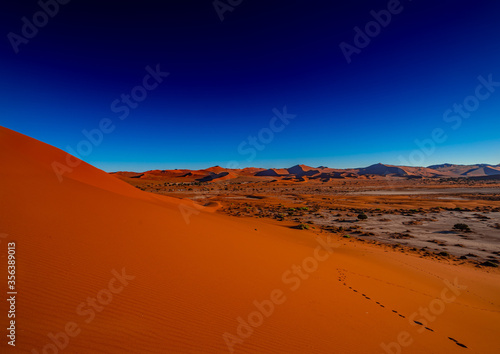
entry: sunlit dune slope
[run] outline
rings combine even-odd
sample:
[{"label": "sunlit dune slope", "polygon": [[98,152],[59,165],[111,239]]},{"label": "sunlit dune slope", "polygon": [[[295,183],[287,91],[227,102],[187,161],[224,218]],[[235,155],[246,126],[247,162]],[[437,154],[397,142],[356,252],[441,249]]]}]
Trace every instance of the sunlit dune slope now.
[{"label": "sunlit dune slope", "polygon": [[[15,240],[17,265],[16,349],[7,346],[5,336],[0,345],[0,352],[71,353],[263,352],[268,353],[384,353],[383,345],[395,353],[399,345],[405,353],[495,353],[500,351],[498,336],[500,317],[500,279],[498,274],[462,268],[367,246],[313,232],[296,230],[252,219],[239,219],[204,211],[188,202],[145,193],[83,162],[59,180],[53,169],[54,160],[63,163],[68,156],[60,150],[5,128],[0,128],[0,206],[2,262],[6,262],[6,244]],[[410,317],[422,323],[422,315],[412,313],[444,303],[444,309],[426,324],[430,331],[410,321]],[[2,324],[6,326],[7,304],[4,300],[0,306]],[[466,289],[450,286],[455,280]],[[440,300],[444,293],[450,303]],[[1,285],[5,295],[6,280]]]}]

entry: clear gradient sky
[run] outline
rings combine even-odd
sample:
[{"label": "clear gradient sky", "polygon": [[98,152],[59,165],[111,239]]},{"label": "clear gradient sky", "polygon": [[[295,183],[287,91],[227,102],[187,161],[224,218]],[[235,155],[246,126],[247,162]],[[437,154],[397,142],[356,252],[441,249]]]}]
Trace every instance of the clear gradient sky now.
[{"label": "clear gradient sky", "polygon": [[[0,5],[0,24],[3,35],[0,47],[0,124],[72,153],[86,137],[82,132],[99,128],[104,119],[110,119],[114,128],[81,159],[107,171],[183,168],[202,168],[236,161],[238,166],[285,167],[300,163],[333,167],[360,167],[379,162],[401,165],[404,160],[420,165],[443,163],[500,163],[500,82],[500,2],[483,0],[403,1],[312,1],[308,0],[244,1],[221,14],[216,11],[213,1],[127,1],[105,2],[74,0],[64,4],[48,7],[54,17],[34,16],[40,26],[31,31],[21,18],[33,23],[33,15],[43,10],[36,0],[20,1],[7,0]],[[146,83],[152,90],[135,89],[136,95],[146,92],[147,96],[142,102],[121,102],[143,79],[158,66],[160,71],[170,73],[157,84],[152,76]],[[386,26],[368,24],[369,42],[361,34],[355,42],[355,26],[366,34],[366,25],[375,19],[372,10]],[[291,117],[286,125],[272,118],[285,107]],[[341,48],[353,49],[347,60]]]}]

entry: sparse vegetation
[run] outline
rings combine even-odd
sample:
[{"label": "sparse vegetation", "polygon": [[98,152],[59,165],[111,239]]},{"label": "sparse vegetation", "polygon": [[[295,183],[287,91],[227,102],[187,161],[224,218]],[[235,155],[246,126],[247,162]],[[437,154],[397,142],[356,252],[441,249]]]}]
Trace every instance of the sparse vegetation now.
[{"label": "sparse vegetation", "polygon": [[499,266],[498,263],[496,263],[492,261],[488,260],[489,261],[486,261],[480,264],[482,266],[491,267],[495,267],[495,268]]},{"label": "sparse vegetation", "polygon": [[472,231],[468,225],[463,223],[458,223],[453,226],[453,230],[465,232],[470,232]]},{"label": "sparse vegetation", "polygon": [[301,230],[307,230],[311,227],[309,225],[302,223],[298,225],[294,228]]},{"label": "sparse vegetation", "polygon": [[402,223],[405,225],[421,225],[423,224],[422,221],[418,220],[409,220],[411,221],[406,221]]},{"label": "sparse vegetation", "polygon": [[408,233],[394,233],[389,236],[389,237],[393,239],[408,239],[415,238],[412,236]]}]

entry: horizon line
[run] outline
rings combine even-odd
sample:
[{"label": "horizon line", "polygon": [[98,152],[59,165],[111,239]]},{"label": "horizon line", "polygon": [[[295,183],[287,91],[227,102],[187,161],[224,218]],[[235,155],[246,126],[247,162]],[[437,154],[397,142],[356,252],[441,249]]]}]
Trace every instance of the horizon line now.
[{"label": "horizon line", "polygon": [[345,168],[339,167],[331,167],[323,165],[317,166],[312,166],[304,164],[296,164],[289,167],[269,167],[269,168],[253,166],[248,166],[239,168],[223,167],[220,165],[212,165],[208,167],[195,169],[191,168],[169,168],[163,169],[159,168],[149,169],[141,171],[124,170],[104,171],[108,173],[129,172],[143,172],[159,170],[159,171],[178,170],[200,171],[205,170],[212,168],[219,167],[225,170],[240,170],[252,168],[268,170],[275,169],[289,169],[298,166],[306,166],[306,167],[319,169],[320,168],[326,168],[342,170],[351,170],[362,169],[370,167],[375,165],[379,165],[399,167],[422,168],[429,168],[432,166],[448,165],[453,166],[478,166],[482,165],[495,167],[500,165],[500,163],[496,164],[486,163],[460,164],[454,163],[444,163],[432,164],[427,166],[407,165],[397,165],[385,163],[378,162],[362,167],[349,167]]}]

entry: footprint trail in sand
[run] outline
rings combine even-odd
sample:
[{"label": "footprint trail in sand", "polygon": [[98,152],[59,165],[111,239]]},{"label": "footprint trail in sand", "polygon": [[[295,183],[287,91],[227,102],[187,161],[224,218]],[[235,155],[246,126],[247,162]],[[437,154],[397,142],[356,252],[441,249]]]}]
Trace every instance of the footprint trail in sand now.
[{"label": "footprint trail in sand", "polygon": [[[346,274],[347,270],[337,268],[339,275],[338,280],[344,286],[355,293],[360,294],[366,299],[375,302],[375,304],[385,309],[385,306],[378,301],[373,300],[364,293],[360,293],[359,291],[348,285],[346,281],[347,277]],[[463,348],[469,348],[465,344],[461,343],[453,338],[448,336],[447,338],[454,343],[459,346]],[[423,325],[424,324],[418,321],[413,321],[416,325],[423,326],[427,330],[434,333],[436,332],[432,329]],[[400,313],[396,310],[392,309],[391,311],[395,314],[402,318],[406,318],[406,316]]]}]

